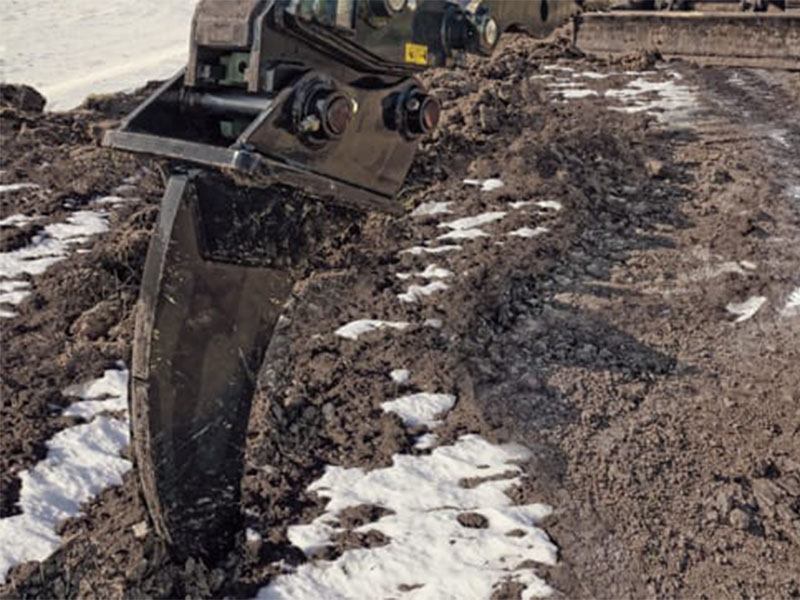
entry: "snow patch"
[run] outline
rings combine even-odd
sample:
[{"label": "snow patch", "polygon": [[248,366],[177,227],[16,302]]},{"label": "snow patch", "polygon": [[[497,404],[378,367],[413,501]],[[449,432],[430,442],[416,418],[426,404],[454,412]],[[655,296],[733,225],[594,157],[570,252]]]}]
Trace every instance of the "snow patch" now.
[{"label": "snow patch", "polygon": [[71,246],[85,242],[90,236],[108,231],[108,220],[106,214],[92,211],[77,211],[68,217],[65,222],[47,225],[42,232],[34,237],[29,245],[9,252],[0,253],[0,277],[13,278],[26,274],[39,275],[52,265],[66,258]]},{"label": "snow patch", "polygon": [[[517,567],[534,562],[553,566],[557,560],[557,547],[536,524],[553,512],[543,504],[515,506],[505,492],[520,483],[520,468],[513,463],[529,458],[529,452],[518,446],[496,446],[475,435],[466,435],[450,446],[438,447],[426,456],[395,455],[392,467],[370,471],[332,467],[308,488],[329,500],[325,513],[309,524],[290,527],[288,534],[290,541],[311,557],[330,543],[333,536],[340,532],[337,515],[345,509],[362,505],[378,505],[393,512],[356,530],[360,532],[377,530],[389,538],[389,544],[377,548],[348,550],[334,561],[317,560],[302,565],[293,573],[279,576],[257,594],[260,600],[315,600],[319,598],[355,599],[370,598],[399,598],[401,586],[416,588],[407,595],[416,599],[489,599],[499,584],[510,579],[526,587],[522,595],[524,600],[551,595],[552,591],[531,567]],[[458,517],[463,512],[478,513],[488,521],[485,528],[466,528],[459,523]],[[517,473],[509,479],[487,480],[473,488],[460,485],[464,479],[501,477],[510,472]],[[518,530],[522,535],[506,535]]]},{"label": "snow patch", "polygon": [[453,275],[452,271],[442,268],[437,266],[439,265],[431,264],[423,271],[416,274],[405,272],[396,273],[395,276],[402,281],[406,281],[417,277],[427,279],[446,279],[452,277]]},{"label": "snow patch", "polygon": [[650,81],[642,77],[637,77],[622,89],[605,91],[605,96],[618,99],[627,105],[622,107],[609,107],[610,110],[627,113],[635,113],[644,112],[655,115],[660,122],[668,125],[687,124],[695,112],[697,105],[697,99],[695,93],[690,87],[677,83],[677,78],[664,81]]},{"label": "snow patch", "polygon": [[494,212],[488,212],[472,217],[467,217],[444,223],[439,224],[438,228],[445,228],[453,230],[467,230],[472,229],[501,220],[505,217],[507,213],[503,211],[496,211]]},{"label": "snow patch", "polygon": [[579,88],[582,84],[578,82],[567,79],[562,78],[558,78],[548,86],[551,89],[572,89]]},{"label": "snow patch", "polygon": [[754,296],[741,303],[730,303],[726,306],[726,310],[730,313],[738,317],[733,322],[740,323],[749,320],[759,311],[766,302],[768,298],[761,296]]},{"label": "snow patch", "polygon": [[428,450],[434,447],[438,440],[438,436],[434,433],[426,433],[417,437],[414,444],[414,448],[420,450]]},{"label": "snow patch", "polygon": [[537,227],[534,229],[526,227],[522,227],[509,233],[508,235],[511,236],[523,238],[534,238],[549,232],[549,229],[542,227]]},{"label": "snow patch", "polygon": [[38,184],[28,183],[16,183],[10,184],[0,185],[0,194],[11,193],[27,190],[31,190],[40,189],[40,186]]},{"label": "snow patch", "polygon": [[246,528],[245,535],[245,539],[248,544],[254,544],[262,541],[262,537],[260,533],[251,528]]},{"label": "snow patch", "polygon": [[777,129],[775,130],[771,130],[768,134],[770,138],[778,143],[785,148],[790,148],[793,146],[786,138],[788,131],[784,129]]},{"label": "snow patch", "polygon": [[[9,569],[24,562],[44,560],[59,548],[62,542],[56,531],[62,521],[79,515],[83,504],[93,499],[108,487],[122,484],[122,476],[133,467],[129,461],[121,457],[120,452],[129,444],[129,427],[127,421],[95,415],[90,422],[63,430],[47,441],[48,455],[31,469],[20,472],[21,486],[19,504],[22,514],[0,519],[0,584],[4,583]],[[105,378],[102,384],[94,382],[80,390],[100,389],[116,392],[113,400],[121,401],[123,411],[127,403],[127,387],[115,385],[128,379],[127,370]]]},{"label": "snow patch", "polygon": [[567,73],[574,73],[576,70],[570,67],[566,67],[559,65],[545,65],[542,70],[551,71],[559,71]]},{"label": "snow patch", "polygon": [[561,202],[553,200],[545,200],[536,202],[536,205],[540,208],[547,210],[552,210],[557,212],[562,210],[563,206]]},{"label": "snow patch", "polygon": [[565,99],[582,99],[590,97],[598,97],[599,95],[597,91],[586,89],[562,89],[555,92],[560,96]]},{"label": "snow patch", "polygon": [[426,268],[419,276],[423,278],[430,279],[444,279],[452,277],[453,275],[452,271],[444,268],[439,267],[435,264],[429,264]]},{"label": "snow patch", "polygon": [[411,212],[412,217],[432,216],[442,214],[448,214],[452,212],[450,208],[453,202],[428,202],[420,205]]},{"label": "snow patch", "polygon": [[494,178],[484,180],[478,179],[466,179],[462,182],[466,185],[480,187],[482,192],[490,192],[501,188],[505,185],[502,180]]},{"label": "snow patch", "polygon": [[[29,245],[7,252],[0,253],[0,304],[18,306],[30,292],[30,285],[20,277],[40,275],[53,265],[67,258],[73,246],[84,243],[92,236],[109,230],[107,213],[91,211],[77,211],[69,216],[64,222],[47,225],[40,233],[33,237]],[[0,318],[9,318],[15,316],[13,312],[0,309]]]},{"label": "snow patch", "polygon": [[437,240],[471,240],[483,237],[490,237],[484,231],[478,228],[471,229],[455,230],[445,234],[438,236]]},{"label": "snow patch", "polygon": [[426,426],[432,429],[442,423],[438,418],[452,409],[456,400],[455,396],[448,394],[418,393],[409,395],[387,402],[382,403],[383,410],[398,415],[406,426],[412,427]]},{"label": "snow patch", "polygon": [[401,331],[406,329],[411,325],[407,322],[393,322],[387,321],[366,319],[354,321],[343,326],[336,330],[335,335],[346,339],[357,340],[361,335],[382,329],[389,328]]},{"label": "snow patch", "polygon": [[[19,305],[31,292],[30,286],[26,281],[13,280],[8,281],[0,281],[0,305],[4,304],[11,305]],[[13,312],[10,316],[15,316]]]},{"label": "snow patch", "polygon": [[390,377],[394,383],[401,385],[408,383],[410,379],[410,371],[406,369],[396,369],[390,372]]},{"label": "snow patch", "polygon": [[787,317],[800,315],[800,287],[797,287],[791,292],[785,305],[781,312],[782,316]]},{"label": "snow patch", "polygon": [[82,243],[86,241],[92,236],[108,231],[108,216],[106,212],[84,211],[77,211],[68,217],[66,221],[61,223],[56,223],[45,227],[44,232],[54,239],[74,244]]},{"label": "snow patch", "polygon": [[400,301],[407,303],[415,303],[422,299],[435,293],[449,289],[448,285],[440,281],[434,281],[424,286],[416,285],[410,285],[406,292],[397,295]]},{"label": "snow patch", "polygon": [[83,384],[73,385],[62,391],[64,396],[79,397],[82,401],[74,403],[63,412],[64,416],[80,417],[88,420],[100,413],[122,411],[127,410],[127,394],[129,375],[128,370],[116,369],[106,370],[102,378]]},{"label": "snow patch", "polygon": [[533,205],[535,203],[532,201],[517,201],[509,203],[511,204],[508,205],[513,209],[517,210],[523,208]]},{"label": "snow patch", "polygon": [[37,220],[37,218],[21,214],[15,214],[0,220],[0,227],[19,227],[35,221]]},{"label": "snow patch", "polygon": [[444,245],[431,247],[425,246],[415,246],[401,251],[399,254],[410,254],[416,256],[427,254],[440,254],[462,250],[462,246],[453,244],[450,245]]}]

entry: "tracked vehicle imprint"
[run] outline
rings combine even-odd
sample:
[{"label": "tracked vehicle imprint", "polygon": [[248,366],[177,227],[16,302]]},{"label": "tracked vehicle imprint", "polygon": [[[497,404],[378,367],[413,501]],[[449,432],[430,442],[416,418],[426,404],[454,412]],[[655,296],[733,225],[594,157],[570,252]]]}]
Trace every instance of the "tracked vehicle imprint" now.
[{"label": "tracked vehicle imprint", "polygon": [[[692,2],[685,1],[667,2],[669,8],[687,8],[706,9],[695,11],[639,11],[631,10],[603,13],[586,13],[576,19],[573,41],[578,48],[586,52],[607,55],[618,55],[644,50],[658,53],[666,58],[681,58],[704,64],[780,69],[800,70],[800,7],[790,0],[785,2],[756,2],[765,8],[770,3],[778,12],[735,12],[715,9],[726,8],[725,2],[696,0]],[[633,1],[630,7],[636,8],[647,3]]]}]

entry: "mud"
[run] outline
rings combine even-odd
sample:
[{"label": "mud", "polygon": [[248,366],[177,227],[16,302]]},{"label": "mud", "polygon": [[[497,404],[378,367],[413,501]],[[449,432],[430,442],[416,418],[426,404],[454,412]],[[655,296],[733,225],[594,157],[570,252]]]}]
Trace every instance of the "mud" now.
[{"label": "mud", "polygon": [[[771,77],[772,99],[753,106],[760,79],[731,87],[728,71],[679,69],[699,88],[705,115],[694,130],[671,130],[649,115],[612,112],[597,98],[563,102],[544,84],[545,65],[618,73],[620,65],[584,58],[562,42],[540,44],[518,36],[487,62],[425,76],[446,105],[442,126],[421,148],[401,200],[409,210],[426,202],[452,202],[450,216],[392,218],[375,214],[341,223],[313,262],[305,264],[262,368],[248,436],[246,474],[242,490],[246,526],[234,551],[213,564],[173,561],[148,527],[134,472],[63,527],[64,547],[49,560],[16,567],[0,595],[19,597],[246,597],[304,556],[286,539],[286,528],[319,515],[324,503],[305,489],[328,464],[373,468],[390,464],[393,453],[426,453],[413,446],[418,433],[379,407],[385,399],[419,391],[451,392],[459,402],[437,433],[442,444],[471,431],[498,441],[517,440],[534,450],[525,485],[513,492],[518,502],[549,501],[557,511],[545,527],[561,548],[560,565],[542,572],[563,597],[741,597],[798,595],[800,499],[796,362],[800,353],[797,320],[781,317],[778,308],[797,280],[799,212],[784,193],[800,135],[788,109],[779,128],[788,147],[768,136],[776,115],[767,106],[791,106],[792,75]],[[45,439],[68,424],[55,408],[67,404],[59,390],[130,356],[132,309],[165,166],[97,148],[97,137],[142,95],[95,99],[72,113],[45,115],[5,105],[0,116],[4,142],[0,183],[31,182],[42,187],[0,196],[0,219],[18,212],[41,215],[45,225],[134,177],[130,201],[113,209],[111,231],[35,281],[35,294],[16,309],[20,316],[0,323],[2,335],[2,515],[14,514],[18,472],[42,457]],[[460,242],[463,252],[424,256],[401,252],[444,234],[441,222],[496,211],[507,213],[488,237]],[[410,284],[396,273],[421,271],[434,262],[456,274],[434,301],[398,302]],[[327,559],[355,547],[375,547],[386,540],[352,531],[383,516],[379,507],[364,507],[343,517],[348,532],[328,550]],[[409,322],[403,334],[385,328],[353,341],[332,335],[337,328],[358,318]],[[749,322],[734,325],[725,305],[762,295],[770,302]],[[486,193],[462,180],[501,177],[504,187]],[[757,266],[708,276],[710,267],[743,261]],[[3,228],[11,249],[36,233]],[[412,372],[410,381],[398,384],[388,374],[399,367]],[[498,597],[519,598],[521,588],[508,583]],[[506,235],[524,228],[549,232],[528,238]],[[463,513],[464,527],[481,527],[479,515]],[[544,207],[516,210],[516,202]],[[612,88],[612,77],[595,85]]]},{"label": "mud", "polygon": [[29,101],[37,95],[29,89],[14,94],[5,87],[0,104],[0,134],[3,140],[0,182],[33,184],[28,189],[0,194],[0,217],[23,213],[38,220],[23,227],[0,227],[0,246],[6,252],[26,246],[46,224],[58,222],[74,211],[88,206],[93,199],[107,195],[126,178],[136,178],[135,199],[109,214],[110,225],[118,233],[37,278],[33,294],[16,310],[20,317],[2,322],[2,352],[0,357],[3,435],[0,439],[0,513],[4,518],[15,511],[17,488],[16,473],[44,456],[44,441],[68,424],[57,415],[66,402],[59,391],[73,381],[102,373],[103,369],[128,358],[131,332],[130,311],[135,301],[151,223],[154,218],[162,184],[155,164],[112,154],[95,146],[95,128],[102,123],[110,123],[142,97],[117,97],[110,109],[102,99],[89,100],[83,109],[70,113],[41,115],[41,104]]},{"label": "mud", "polygon": [[[792,597],[798,593],[798,521],[797,361],[800,339],[796,325],[782,317],[781,306],[796,283],[798,206],[787,198],[782,180],[796,176],[800,129],[775,106],[789,104],[796,77],[788,74],[781,86],[767,73],[743,72],[731,83],[732,71],[681,71],[706,90],[699,132],[652,132],[644,139],[646,162],[630,170],[631,160],[616,161],[618,148],[606,142],[603,160],[611,162],[610,179],[588,198],[591,214],[565,254],[572,259],[540,274],[510,280],[480,309],[467,349],[475,373],[479,405],[502,439],[521,440],[540,454],[530,466],[530,494],[544,494],[560,510],[548,530],[563,548],[563,562],[551,574],[553,584],[567,597]],[[772,304],[749,328],[734,324],[724,308],[729,301],[762,295]],[[753,273],[712,271],[709,262],[750,261]],[[658,171],[646,168],[657,159]],[[569,552],[580,545],[588,551]]]}]

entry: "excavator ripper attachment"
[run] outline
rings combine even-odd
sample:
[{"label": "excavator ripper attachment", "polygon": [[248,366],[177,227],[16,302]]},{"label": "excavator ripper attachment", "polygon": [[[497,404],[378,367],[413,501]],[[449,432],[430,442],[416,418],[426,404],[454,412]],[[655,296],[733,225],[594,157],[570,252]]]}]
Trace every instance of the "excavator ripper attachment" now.
[{"label": "excavator ripper attachment", "polygon": [[503,31],[517,27],[544,36],[574,8],[573,1],[415,0],[199,0],[194,18],[188,64],[103,138],[107,147],[162,157],[185,171],[170,178],[146,263],[135,329],[131,404],[133,448],[146,502],[157,532],[178,554],[220,557],[230,545],[240,521],[239,500],[246,430],[256,378],[277,320],[292,287],[292,271],[314,254],[315,245],[346,211],[314,212],[322,205],[308,201],[309,196],[360,210],[399,214],[404,208],[397,198],[421,139],[437,127],[442,107],[415,75],[427,68],[460,64],[465,54],[491,55]]},{"label": "excavator ripper attachment", "polygon": [[228,227],[220,231],[219,207],[233,213],[242,194],[264,194],[264,191],[237,191],[237,197],[224,197],[225,187],[216,184],[212,175],[199,171],[170,178],[162,203],[159,221],[150,245],[137,313],[132,371],[131,407],[133,448],[145,499],[157,531],[178,552],[194,555],[218,555],[228,549],[240,518],[239,499],[246,428],[256,376],[281,309],[291,293],[292,282],[287,270],[222,262],[212,255],[232,235]]}]

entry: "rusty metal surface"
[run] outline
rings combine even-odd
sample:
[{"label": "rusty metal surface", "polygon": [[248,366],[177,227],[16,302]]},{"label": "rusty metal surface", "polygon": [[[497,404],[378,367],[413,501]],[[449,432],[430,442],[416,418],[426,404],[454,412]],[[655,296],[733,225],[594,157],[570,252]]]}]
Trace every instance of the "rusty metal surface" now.
[{"label": "rusty metal surface", "polygon": [[575,19],[574,40],[577,47],[585,52],[601,54],[624,54],[644,50],[660,52],[666,58],[679,57],[702,63],[736,65],[740,66],[800,70],[800,14],[790,13],[755,14],[715,13],[668,13],[615,12],[611,13],[587,13]]}]

